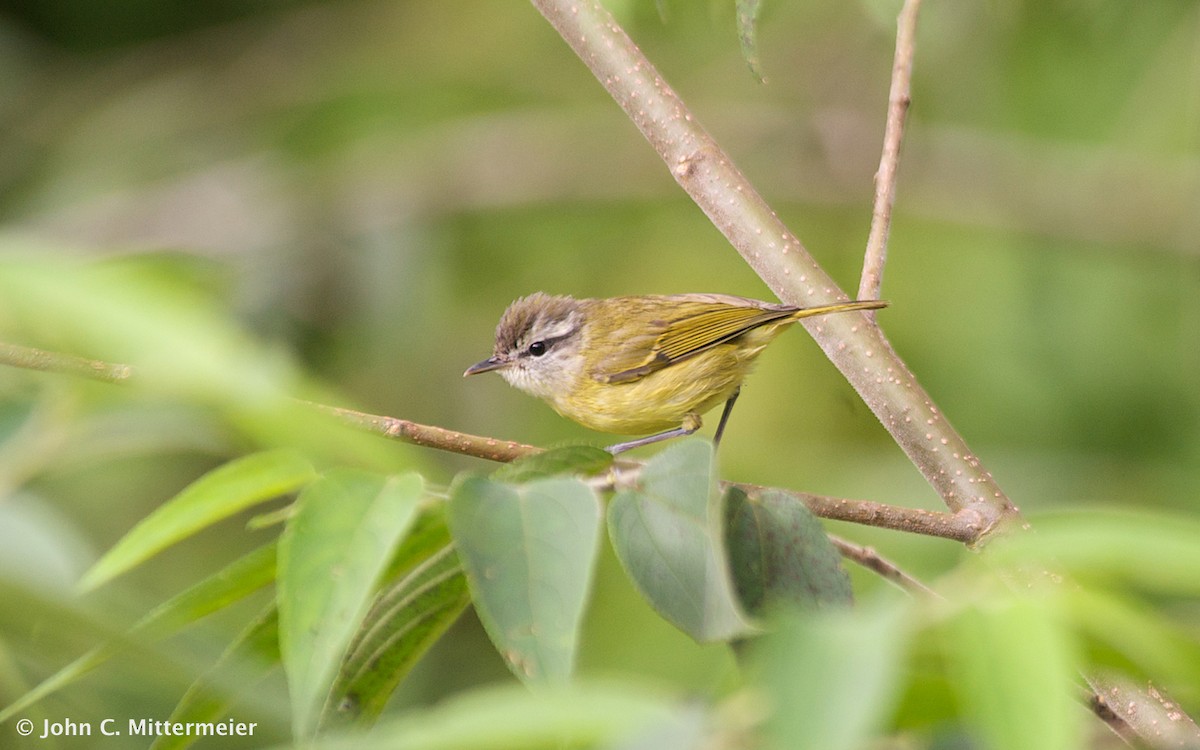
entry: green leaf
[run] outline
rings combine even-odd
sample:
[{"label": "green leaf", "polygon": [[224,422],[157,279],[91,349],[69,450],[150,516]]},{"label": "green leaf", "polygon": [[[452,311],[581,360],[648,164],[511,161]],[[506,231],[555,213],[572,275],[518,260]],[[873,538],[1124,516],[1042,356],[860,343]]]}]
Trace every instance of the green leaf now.
[{"label": "green leaf", "polygon": [[207,578],[193,585],[152,610],[134,627],[134,632],[145,634],[153,638],[164,637],[174,633],[184,626],[226,607],[273,582],[275,578],[277,545],[273,541],[248,553]]},{"label": "green leaf", "polygon": [[764,80],[760,66],[757,47],[758,22],[761,11],[761,0],[736,0],[736,12],[739,37],[743,57],[753,74],[760,82]]},{"label": "green leaf", "polygon": [[[186,723],[216,722],[228,717],[227,710],[239,693],[244,693],[262,681],[280,662],[278,639],[278,617],[276,608],[273,603],[261,613],[227,648],[208,672],[193,683],[174,708],[168,721]],[[150,750],[177,750],[191,746],[199,737],[195,735],[161,735],[154,740]],[[231,684],[237,684],[238,690],[225,689]]]},{"label": "green leaf", "polygon": [[296,490],[312,481],[317,476],[308,461],[292,451],[274,450],[250,455],[230,462],[202,476],[137,524],[84,575],[80,583],[82,590],[91,590],[134,567],[160,551],[202,529],[253,505]]},{"label": "green leaf", "polygon": [[515,674],[528,682],[566,681],[572,672],[579,630],[597,556],[601,517],[600,503],[592,489],[575,478],[544,479],[513,486],[470,475],[453,486],[446,515],[470,584],[473,602],[490,638]]},{"label": "green leaf", "polygon": [[[131,629],[131,635],[154,641],[172,634],[184,627],[264,587],[275,578],[275,544],[271,543],[251,552],[160,605],[150,612]],[[0,713],[0,723],[74,682],[122,651],[118,644],[108,644],[90,650],[23,695]]]},{"label": "green leaf", "polygon": [[641,471],[638,489],[619,491],[609,505],[608,523],[614,551],[638,589],[661,616],[700,642],[724,640],[748,633],[751,629],[738,604],[729,570],[722,526],[722,502],[715,485],[712,443],[698,438],[679,441],[653,457]]},{"label": "green leaf", "polygon": [[381,574],[415,517],[423,483],[414,472],[391,478],[354,470],[334,470],[306,488],[297,501],[297,513],[290,519],[280,539],[278,573],[279,639],[293,704],[293,724],[296,737],[307,737],[315,728],[319,714],[347,647],[362,622]]},{"label": "green leaf", "polygon": [[1111,579],[1132,583],[1151,591],[1190,596],[1200,595],[1200,522],[1193,516],[1164,512],[1088,508],[1082,510],[1040,515],[1033,520],[1037,534],[1012,534],[987,547],[986,557],[1000,564],[1027,566],[1034,560],[1041,561],[1052,568],[1069,572],[1073,577],[1087,581]]},{"label": "green leaf", "polygon": [[739,488],[730,488],[725,497],[726,536],[732,573],[741,604],[751,615],[760,616],[780,604],[811,608],[852,603],[853,597],[849,577],[842,565],[841,556],[829,540],[820,522],[802,503],[778,490],[768,490],[749,497]]},{"label": "green leaf", "polygon": [[780,622],[777,630],[752,643],[754,661],[774,711],[767,724],[767,732],[774,740],[773,748],[819,748],[823,750],[856,750],[865,744],[890,710],[896,690],[900,662],[907,636],[899,611],[893,608],[862,607],[852,610],[840,608],[794,612]]},{"label": "green leaf", "polygon": [[561,750],[606,747],[643,730],[678,720],[680,707],[659,692],[633,684],[585,684],[563,684],[552,690],[531,691],[518,685],[481,688],[457,696],[433,708],[411,712],[396,719],[380,723],[369,734],[329,735],[319,739],[305,750],[495,750],[510,748],[525,750]]},{"label": "green leaf", "polygon": [[470,601],[467,583],[442,515],[430,512],[412,531],[399,551],[388,575],[389,583],[383,586],[341,668],[320,726],[352,722],[370,723],[379,717],[396,687],[426,651],[458,617]]},{"label": "green leaf", "polygon": [[[1076,585],[1062,593],[1064,609],[1082,638],[1111,649],[1161,684],[1200,686],[1200,643],[1186,623],[1175,622],[1167,617],[1162,609],[1112,591],[1100,590],[1084,585]],[[1123,662],[1118,665],[1129,672],[1128,665]]]},{"label": "green leaf", "polygon": [[605,471],[613,464],[614,456],[607,451],[593,446],[581,445],[570,445],[552,449],[524,457],[496,469],[491,475],[494,480],[512,483],[520,483],[542,478],[567,474],[586,476],[593,476]]},{"label": "green leaf", "polygon": [[992,750],[1068,750],[1081,746],[1081,713],[1073,696],[1073,686],[1079,675],[1072,641],[1060,618],[1053,598],[1007,596],[994,598],[964,609],[951,623],[945,643],[960,702],[983,743]]}]

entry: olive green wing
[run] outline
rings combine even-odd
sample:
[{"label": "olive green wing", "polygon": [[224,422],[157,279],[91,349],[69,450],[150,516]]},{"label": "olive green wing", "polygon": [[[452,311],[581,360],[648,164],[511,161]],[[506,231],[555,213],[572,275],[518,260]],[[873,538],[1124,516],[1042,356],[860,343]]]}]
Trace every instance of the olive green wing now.
[{"label": "olive green wing", "polygon": [[650,324],[637,333],[624,338],[620,350],[600,362],[594,373],[594,378],[607,383],[619,383],[635,381],[651,373],[729,341],[757,327],[793,315],[794,309],[766,309],[717,303],[690,303],[681,307],[671,319],[651,318]]}]

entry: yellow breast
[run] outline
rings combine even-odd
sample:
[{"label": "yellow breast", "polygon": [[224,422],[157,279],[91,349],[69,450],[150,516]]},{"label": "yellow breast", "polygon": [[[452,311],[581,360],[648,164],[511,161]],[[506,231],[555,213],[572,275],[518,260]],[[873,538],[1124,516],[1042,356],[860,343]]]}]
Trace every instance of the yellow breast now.
[{"label": "yellow breast", "polygon": [[570,393],[551,400],[552,406],[561,414],[591,429],[604,432],[635,435],[647,434],[679,427],[690,413],[703,414],[730,398],[745,378],[755,357],[778,331],[771,331],[768,335],[752,337],[754,341],[740,340],[717,346],[698,355],[672,364],[632,382],[606,383],[589,376],[580,377]]}]

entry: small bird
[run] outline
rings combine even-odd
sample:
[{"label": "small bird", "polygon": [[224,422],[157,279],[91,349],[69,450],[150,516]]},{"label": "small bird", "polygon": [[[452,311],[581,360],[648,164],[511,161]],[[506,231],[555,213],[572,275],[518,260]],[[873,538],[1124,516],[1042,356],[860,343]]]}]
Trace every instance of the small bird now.
[{"label": "small bird", "polygon": [[512,386],[548,402],[560,414],[596,431],[647,436],[607,447],[612,454],[697,431],[702,423],[701,416],[721,402],[725,404],[713,441],[719,442],[743,381],[759,353],[787,327],[804,317],[885,307],[887,302],[879,300],[850,301],[804,308],[721,294],[690,294],[581,299],[538,292],[514,301],[503,314],[496,329],[493,356],[466,369],[463,377],[496,370]]}]

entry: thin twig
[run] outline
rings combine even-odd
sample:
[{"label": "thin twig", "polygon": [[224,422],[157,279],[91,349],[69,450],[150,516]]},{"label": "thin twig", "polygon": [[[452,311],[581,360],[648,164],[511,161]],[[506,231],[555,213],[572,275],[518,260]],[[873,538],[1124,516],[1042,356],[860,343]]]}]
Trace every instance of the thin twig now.
[{"label": "thin twig", "polygon": [[[598,0],[531,0],[609,92],[664,160],[672,175],[748,263],[785,303],[807,306],[827,302],[846,296],[786,227],[653,66]],[[902,361],[878,327],[862,314],[849,314],[812,320],[804,326],[953,512],[968,510],[978,517],[984,535],[1019,517],[1019,513]]]},{"label": "thin twig", "polygon": [[133,369],[128,365],[111,363],[6,343],[0,341],[0,363],[26,369],[67,374],[110,383],[124,383],[132,377]]},{"label": "thin twig", "polygon": [[844,557],[870,570],[915,596],[941,599],[941,595],[914,577],[905,572],[894,563],[880,555],[872,548],[859,545],[832,534],[827,534],[828,538]]},{"label": "thin twig", "polygon": [[980,519],[969,511],[954,514],[885,504],[871,501],[850,499],[765,487],[749,483],[723,482],[723,486],[735,486],[749,493],[759,493],[774,489],[790,496],[802,503],[816,516],[831,520],[837,520],[954,540],[969,544],[978,539],[984,528]]},{"label": "thin twig", "polygon": [[[334,417],[355,429],[412,444],[499,462],[508,462],[543,450],[534,446],[464,433],[393,417],[376,415],[345,408],[296,399],[303,406]],[[0,342],[0,364],[26,369],[66,374],[113,384],[129,384],[135,380],[137,370],[133,365],[113,363],[8,343]]]},{"label": "thin twig", "polygon": [[[296,399],[296,403],[335,418],[353,428],[403,442],[497,462],[508,462],[542,451],[539,447],[456,431],[403,419],[366,413],[350,409]],[[956,515],[883,504],[870,501],[844,499],[780,489],[805,504],[816,516],[878,527],[923,534],[970,543],[975,541],[984,528],[979,518],[968,511]],[[136,380],[134,366],[85,359],[71,355],[9,344],[0,344],[0,364],[44,371],[58,372],[111,383],[130,384]],[[760,491],[766,488],[749,485],[738,485],[749,490]]]},{"label": "thin twig", "polygon": [[897,36],[883,146],[879,167],[875,177],[875,190],[872,218],[858,293],[858,299],[879,299],[896,190],[899,160],[905,124],[911,100],[911,80],[915,50],[915,31],[920,0],[905,0],[897,22]]},{"label": "thin twig", "polygon": [[513,441],[507,441],[455,431],[435,426],[422,424],[394,417],[370,414],[350,409],[303,401],[306,405],[320,412],[334,416],[343,422],[353,427],[388,438],[424,447],[428,447],[497,462],[509,462],[541,451],[541,448]]}]

